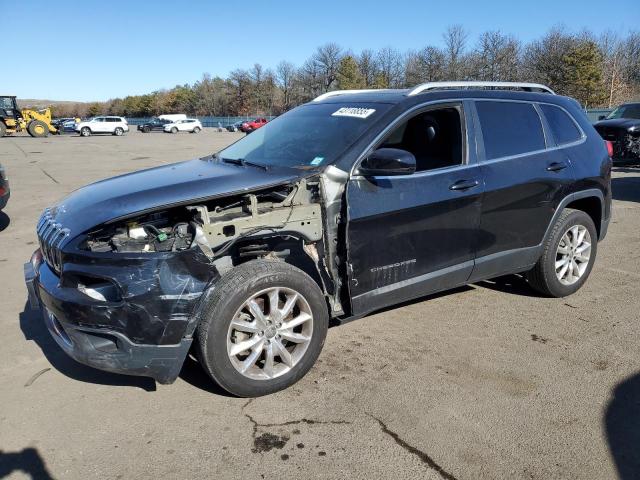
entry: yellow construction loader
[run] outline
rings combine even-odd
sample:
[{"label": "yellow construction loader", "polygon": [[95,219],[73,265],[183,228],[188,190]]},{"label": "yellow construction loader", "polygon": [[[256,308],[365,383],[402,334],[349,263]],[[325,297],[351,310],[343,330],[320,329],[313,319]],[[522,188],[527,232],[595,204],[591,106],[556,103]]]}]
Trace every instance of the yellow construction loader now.
[{"label": "yellow construction loader", "polygon": [[51,123],[51,112],[49,108],[41,110],[23,109],[19,111],[15,96],[0,96],[0,137],[25,130],[33,137],[45,137],[51,134],[59,133],[58,129]]}]

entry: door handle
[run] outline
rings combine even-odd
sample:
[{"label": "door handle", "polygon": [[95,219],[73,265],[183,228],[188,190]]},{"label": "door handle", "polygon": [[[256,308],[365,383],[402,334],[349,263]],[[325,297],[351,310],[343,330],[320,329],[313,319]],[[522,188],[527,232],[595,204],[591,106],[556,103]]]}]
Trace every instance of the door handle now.
[{"label": "door handle", "polygon": [[562,162],[553,162],[547,166],[546,170],[551,172],[555,172],[560,171],[564,169],[568,166],[566,163]]},{"label": "door handle", "polygon": [[458,191],[462,191],[470,189],[479,185],[479,182],[476,180],[459,180],[451,185],[449,188],[451,190]]}]

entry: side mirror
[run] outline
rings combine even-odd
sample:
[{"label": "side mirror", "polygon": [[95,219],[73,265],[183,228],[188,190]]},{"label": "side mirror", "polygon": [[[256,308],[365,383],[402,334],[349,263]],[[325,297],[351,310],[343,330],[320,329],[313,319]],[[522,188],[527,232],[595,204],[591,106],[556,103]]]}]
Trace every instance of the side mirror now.
[{"label": "side mirror", "polygon": [[606,117],[606,115],[599,115],[598,118],[599,122],[601,120],[604,120]]},{"label": "side mirror", "polygon": [[405,150],[390,148],[382,148],[375,151],[362,161],[358,169],[359,174],[365,176],[384,176],[407,175],[416,172],[416,160],[413,154]]}]

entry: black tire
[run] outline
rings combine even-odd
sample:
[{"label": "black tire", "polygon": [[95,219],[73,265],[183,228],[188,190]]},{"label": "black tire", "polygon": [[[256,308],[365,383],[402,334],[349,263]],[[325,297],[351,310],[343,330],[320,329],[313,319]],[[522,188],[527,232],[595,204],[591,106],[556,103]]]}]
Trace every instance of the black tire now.
[{"label": "black tire", "polygon": [[89,127],[83,127],[80,131],[80,135],[84,137],[88,137],[91,136],[92,133]]},{"label": "black tire", "polygon": [[28,133],[33,137],[47,137],[49,134],[49,129],[46,123],[39,120],[33,120],[28,124],[27,129]]},{"label": "black tire", "polygon": [[5,136],[6,134],[7,129],[6,126],[3,121],[0,121],[0,138]]},{"label": "black tire", "polygon": [[178,132],[178,128],[176,127],[172,127],[171,129],[171,133],[173,134],[177,134]]},{"label": "black tire", "polygon": [[114,131],[113,135],[118,136],[122,136],[124,134],[124,130],[120,127],[117,127]]},{"label": "black tire", "polygon": [[199,127],[195,127],[192,132],[193,133],[197,134],[198,133],[202,130]]},{"label": "black tire", "polygon": [[[526,278],[531,287],[543,295],[557,298],[569,296],[581,288],[589,276],[596,258],[598,238],[597,231],[593,221],[589,215],[582,211],[571,209],[564,209],[559,216],[545,242],[542,254],[534,268],[526,273]],[[575,226],[582,226],[587,229],[591,242],[590,257],[584,272],[576,282],[570,285],[563,284],[558,278],[555,265],[557,260],[558,247],[562,238],[568,230]]]},{"label": "black tire", "polygon": [[142,131],[145,133],[149,133],[151,130],[151,128],[147,126],[143,127]]},{"label": "black tire", "polygon": [[[215,285],[215,289],[203,306],[201,313],[201,321],[196,333],[196,351],[201,364],[213,380],[230,393],[242,397],[256,397],[276,392],[292,385],[305,375],[314,364],[322,349],[328,328],[329,316],[326,302],[320,289],[314,280],[301,270],[282,261],[254,260],[236,267],[227,274]],[[260,291],[273,287],[289,288],[295,290],[307,301],[313,317],[313,323],[310,343],[303,355],[288,372],[274,378],[261,380],[249,378],[238,371],[233,365],[227,352],[227,339],[232,318],[245,301]]]}]

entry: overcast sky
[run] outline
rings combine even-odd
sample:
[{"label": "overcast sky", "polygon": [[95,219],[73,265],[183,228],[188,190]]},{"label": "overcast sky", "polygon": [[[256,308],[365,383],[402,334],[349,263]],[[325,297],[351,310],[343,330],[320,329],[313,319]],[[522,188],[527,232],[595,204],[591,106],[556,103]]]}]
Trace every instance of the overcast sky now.
[{"label": "overcast sky", "polygon": [[0,0],[4,43],[0,94],[14,94],[21,98],[91,101],[144,93],[198,80],[204,72],[225,77],[234,68],[250,68],[255,62],[271,68],[284,58],[299,66],[319,45],[332,41],[356,52],[390,46],[400,50],[419,49],[429,44],[442,46],[442,33],[448,25],[460,23],[469,31],[472,43],[481,31],[496,30],[513,34],[525,42],[540,36],[553,26],[561,24],[574,33],[586,27],[596,33],[609,29],[626,33],[633,28],[640,29],[640,0],[616,0],[609,3],[603,0],[518,2],[513,0],[488,2],[400,1],[379,2],[386,7],[376,7],[376,1],[236,1],[139,1],[93,0],[60,2]]}]

